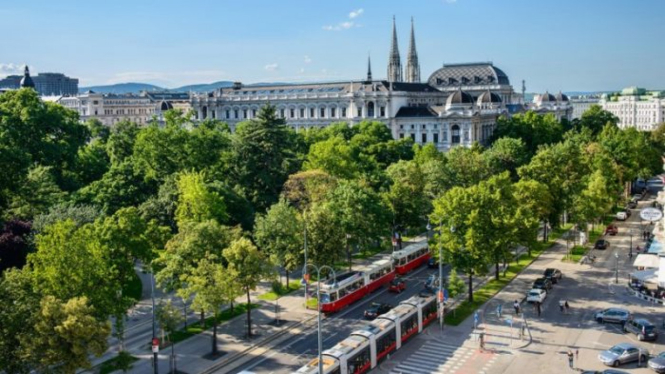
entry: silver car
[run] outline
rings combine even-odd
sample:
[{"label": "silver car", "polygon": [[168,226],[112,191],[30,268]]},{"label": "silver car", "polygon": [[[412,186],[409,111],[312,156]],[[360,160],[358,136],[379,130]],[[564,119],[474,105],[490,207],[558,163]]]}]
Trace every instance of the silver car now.
[{"label": "silver car", "polygon": [[636,345],[629,343],[622,343],[617,345],[616,345],[609,349],[600,353],[598,357],[601,362],[606,365],[617,367],[622,364],[637,361],[641,359],[641,362],[646,362],[648,355],[648,351]]},{"label": "silver car", "polygon": [[619,323],[624,324],[631,318],[631,314],[628,310],[620,308],[609,308],[598,312],[595,314],[594,319],[599,323],[603,323],[607,322],[614,323]]}]

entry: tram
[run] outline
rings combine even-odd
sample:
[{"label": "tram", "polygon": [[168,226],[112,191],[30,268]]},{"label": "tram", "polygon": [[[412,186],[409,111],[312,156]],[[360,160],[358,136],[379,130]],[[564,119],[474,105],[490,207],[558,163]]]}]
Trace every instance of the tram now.
[{"label": "tram", "polygon": [[412,244],[398,251],[394,251],[392,255],[396,273],[400,275],[406,274],[418,267],[427,262],[431,256],[428,246],[427,239],[420,242]]},{"label": "tram", "polygon": [[322,283],[321,288],[321,310],[325,313],[332,313],[340,310],[369,294],[386,284],[390,283],[395,277],[395,273],[392,261],[388,258],[384,258],[356,271],[347,272],[339,275],[334,279],[329,279]]},{"label": "tram", "polygon": [[[432,294],[424,293],[405,300],[389,312],[379,317],[360,330],[355,331],[348,337],[322,353],[323,374],[363,374],[374,368],[392,352],[398,349],[412,337],[421,332],[430,323],[436,319],[437,314],[436,297]],[[318,373],[318,358],[316,358],[294,373],[300,374],[313,374]]]}]

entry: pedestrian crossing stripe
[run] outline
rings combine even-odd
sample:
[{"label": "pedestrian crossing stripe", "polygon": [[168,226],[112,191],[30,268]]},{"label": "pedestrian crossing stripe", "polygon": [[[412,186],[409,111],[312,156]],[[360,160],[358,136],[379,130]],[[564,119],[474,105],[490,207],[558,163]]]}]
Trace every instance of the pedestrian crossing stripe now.
[{"label": "pedestrian crossing stripe", "polygon": [[454,346],[434,341],[429,341],[422,346],[415,352],[406,359],[399,363],[389,374],[412,374],[450,373],[455,371],[467,361],[473,354],[475,350],[462,346]]}]

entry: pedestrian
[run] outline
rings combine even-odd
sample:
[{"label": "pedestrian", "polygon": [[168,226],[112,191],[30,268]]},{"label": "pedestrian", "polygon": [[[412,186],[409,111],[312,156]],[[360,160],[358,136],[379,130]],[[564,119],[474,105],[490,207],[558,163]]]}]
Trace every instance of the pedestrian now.
[{"label": "pedestrian", "polygon": [[629,252],[629,260],[632,260],[633,254],[631,249]]},{"label": "pedestrian", "polygon": [[520,309],[520,305],[518,301],[519,300],[515,300],[513,304],[515,310],[515,314],[518,315],[519,315]]},{"label": "pedestrian", "polygon": [[480,347],[481,350],[484,350],[484,334],[482,331],[479,335],[479,339]]},{"label": "pedestrian", "polygon": [[502,304],[499,304],[497,307],[497,312],[498,318],[501,318],[502,312]]},{"label": "pedestrian", "polygon": [[560,299],[559,302],[559,303],[560,310],[563,314],[565,306],[565,301],[562,299]]},{"label": "pedestrian", "polygon": [[567,299],[564,304],[566,314],[567,312],[568,314],[569,309],[569,305],[567,301]]},{"label": "pedestrian", "polygon": [[576,349],[575,353],[575,357],[576,361],[580,362],[579,361],[579,349]]},{"label": "pedestrian", "polygon": [[571,369],[574,369],[574,356],[572,351],[570,350],[568,350],[567,354],[568,358],[569,366]]},{"label": "pedestrian", "polygon": [[541,303],[542,302],[538,301],[536,303],[537,314],[539,318],[541,315]]}]

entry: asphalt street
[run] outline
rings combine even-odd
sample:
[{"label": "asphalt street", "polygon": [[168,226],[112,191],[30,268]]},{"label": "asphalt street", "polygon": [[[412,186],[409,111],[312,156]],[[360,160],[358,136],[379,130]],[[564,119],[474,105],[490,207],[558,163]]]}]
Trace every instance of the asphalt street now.
[{"label": "asphalt street", "polygon": [[[438,269],[431,269],[423,266],[401,278],[406,281],[406,290],[399,294],[388,292],[385,286],[345,309],[334,314],[324,317],[322,329],[323,349],[328,349],[347,337],[351,332],[360,328],[365,325],[367,321],[363,315],[364,311],[370,303],[375,302],[387,303],[392,305],[396,305],[423,290],[425,280],[432,274],[438,274]],[[258,357],[244,365],[242,369],[248,371],[259,374],[274,374],[291,373],[317,356],[318,335],[316,325],[304,334],[297,335],[283,343],[281,349],[274,351],[262,357]],[[445,266],[444,271],[444,277],[448,274],[449,266]]]}]

